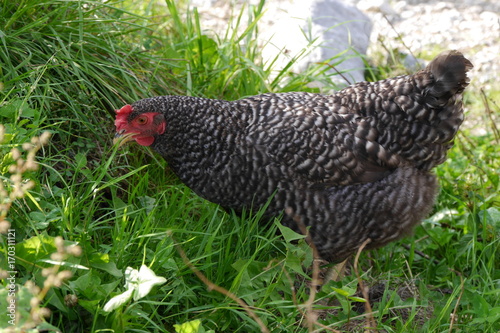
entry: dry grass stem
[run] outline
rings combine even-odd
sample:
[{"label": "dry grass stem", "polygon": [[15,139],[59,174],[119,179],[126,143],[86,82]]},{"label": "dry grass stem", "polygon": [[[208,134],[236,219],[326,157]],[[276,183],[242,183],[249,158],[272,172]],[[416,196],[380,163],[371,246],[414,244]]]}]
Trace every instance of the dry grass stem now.
[{"label": "dry grass stem", "polygon": [[201,271],[196,268],[187,256],[185,252],[179,244],[175,240],[171,234],[168,235],[173,239],[176,249],[181,257],[183,261],[190,269],[207,287],[209,291],[213,290],[220,293],[229,298],[233,300],[244,309],[251,318],[260,326],[261,332],[265,333],[269,333],[270,331],[262,321],[248,305],[240,298],[233,293],[226,289],[222,287],[215,284],[206,277]]},{"label": "dry grass stem", "polygon": [[358,263],[359,257],[361,253],[366,246],[366,245],[370,243],[371,239],[369,238],[365,240],[358,250],[355,257],[354,264],[354,269],[358,282],[359,287],[366,301],[364,304],[365,306],[365,310],[367,314],[366,319],[367,323],[366,324],[367,332],[372,332],[376,328],[376,324],[374,318],[372,309],[370,303],[368,291],[368,287],[365,287],[358,270]]},{"label": "dry grass stem", "polygon": [[464,291],[464,284],[465,282],[463,278],[462,274],[454,270],[451,270],[459,276],[461,280],[460,289],[460,293],[459,295],[452,314],[450,316],[450,326],[448,332],[451,333],[453,329],[453,325],[455,321],[457,318],[457,313],[459,304]]},{"label": "dry grass stem", "polygon": [[[481,87],[480,91],[483,102],[485,109],[487,115],[490,120],[491,124],[491,128],[495,138],[497,144],[500,143],[500,133],[497,127],[496,123],[497,123],[495,119],[493,114],[494,114],[490,107],[488,99],[483,89]],[[494,105],[498,107],[494,101],[492,101]]]},{"label": "dry grass stem", "polygon": [[299,311],[305,316],[308,324],[308,331],[313,333],[314,329],[314,325],[319,326],[329,331],[335,332],[339,332],[327,326],[323,325],[318,322],[316,313],[314,311],[313,306],[318,288],[320,286],[320,282],[319,278],[320,268],[319,264],[321,260],[319,253],[314,243],[311,238],[309,233],[306,227],[299,217],[292,213],[290,209],[287,209],[287,214],[295,216],[292,218],[297,224],[301,232],[305,235],[307,243],[309,244],[313,251],[312,275],[310,288],[309,289],[310,291],[308,300],[304,303],[303,307],[307,310],[305,314],[299,307]]}]

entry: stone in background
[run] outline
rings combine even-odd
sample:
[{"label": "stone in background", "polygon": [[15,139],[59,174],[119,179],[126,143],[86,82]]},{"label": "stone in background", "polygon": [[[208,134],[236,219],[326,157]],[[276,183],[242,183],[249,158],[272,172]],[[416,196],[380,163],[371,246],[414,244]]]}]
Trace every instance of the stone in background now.
[{"label": "stone in background", "polygon": [[[273,61],[278,55],[278,59],[272,67],[278,70],[286,66],[289,61],[306,50],[304,54],[292,67],[292,71],[303,72],[311,64],[327,62],[336,68],[328,71],[334,75],[338,71],[343,73],[344,78],[338,75],[332,77],[333,82],[343,86],[364,80],[364,72],[365,64],[363,60],[369,45],[372,24],[368,16],[353,5],[341,0],[274,0],[267,1],[264,8],[265,12],[258,25],[260,33],[259,40],[263,46],[262,53],[264,63]],[[194,0],[190,4],[197,7],[203,18],[203,26],[208,30],[220,34],[224,32],[227,27],[231,13],[239,13],[243,3],[257,5],[259,1],[255,0],[247,1],[230,1],[218,0],[214,1]],[[338,58],[329,61],[333,56]]]},{"label": "stone in background", "polygon": [[[388,48],[408,54],[408,71],[412,72],[426,64],[418,58],[421,53],[430,53],[446,49],[456,49],[461,51],[472,61],[475,66],[471,74],[473,86],[480,86],[486,89],[499,90],[500,64],[500,0],[457,0],[453,1],[423,0],[390,1],[386,0],[267,0],[265,6],[265,13],[259,23],[260,39],[263,46],[263,58],[268,61],[280,52],[280,60],[273,66],[278,70],[305,47],[309,54],[293,67],[293,71],[302,71],[311,63],[324,62],[343,50],[350,49],[341,57],[349,58],[336,68],[341,71],[348,71],[345,75],[351,82],[363,80],[363,61],[354,55],[353,49],[362,55],[368,52],[368,56],[386,51],[380,47],[382,40]],[[231,15],[238,13],[243,5],[258,4],[259,0],[192,0],[191,5],[199,8],[204,29],[209,33],[213,32],[220,34],[226,31]],[[310,41],[315,39],[321,48],[317,49],[311,48]],[[336,82],[345,83],[339,76]]]},{"label": "stone in background", "polygon": [[344,84],[364,81],[364,70],[365,66],[364,59],[369,43],[372,24],[369,18],[357,8],[340,0],[296,0],[269,2],[273,6],[277,6],[265,14],[273,19],[266,28],[262,29],[263,33],[261,37],[263,41],[269,40],[269,44],[263,51],[263,59],[274,59],[279,53],[281,56],[278,68],[282,67],[288,62],[290,58],[298,54],[305,48],[309,51],[291,68],[299,72],[304,71],[310,64],[328,62],[332,65],[340,63],[328,71],[333,74],[340,70],[349,83],[339,76],[332,77],[336,83]]}]

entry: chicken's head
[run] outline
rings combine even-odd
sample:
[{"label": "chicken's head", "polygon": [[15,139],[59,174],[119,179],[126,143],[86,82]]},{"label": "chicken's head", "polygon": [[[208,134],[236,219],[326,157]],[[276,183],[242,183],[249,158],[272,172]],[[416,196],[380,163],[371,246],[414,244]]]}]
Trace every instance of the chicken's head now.
[{"label": "chicken's head", "polygon": [[116,111],[116,120],[115,118],[116,133],[114,142],[120,141],[120,145],[121,145],[128,141],[134,140],[139,144],[145,146],[150,146],[154,142],[156,137],[164,133],[166,128],[166,122],[162,113],[154,112],[134,113],[133,107],[130,105],[127,105]]}]

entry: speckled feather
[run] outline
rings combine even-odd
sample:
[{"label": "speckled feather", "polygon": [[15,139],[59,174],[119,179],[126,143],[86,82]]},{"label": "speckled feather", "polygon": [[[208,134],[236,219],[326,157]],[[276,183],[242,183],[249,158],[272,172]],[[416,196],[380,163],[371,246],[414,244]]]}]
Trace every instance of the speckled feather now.
[{"label": "speckled feather", "polygon": [[275,216],[286,210],[283,223],[297,230],[297,220],[309,227],[312,239],[322,257],[331,261],[340,261],[355,251],[366,239],[370,239],[369,247],[378,247],[404,236],[430,212],[436,192],[436,178],[429,171],[446,159],[446,154],[463,119],[462,93],[468,83],[466,73],[473,65],[459,53],[452,51],[438,57],[423,70],[413,75],[402,76],[372,83],[361,82],[331,95],[323,95],[299,92],[259,95],[235,101],[214,100],[183,96],[163,96],[141,100],[133,104],[131,118],[145,112],[161,112],[166,120],[166,131],[155,139],[152,147],[160,154],[183,182],[201,196],[226,208],[239,212],[245,208],[260,208],[274,194],[267,212],[267,216]]}]

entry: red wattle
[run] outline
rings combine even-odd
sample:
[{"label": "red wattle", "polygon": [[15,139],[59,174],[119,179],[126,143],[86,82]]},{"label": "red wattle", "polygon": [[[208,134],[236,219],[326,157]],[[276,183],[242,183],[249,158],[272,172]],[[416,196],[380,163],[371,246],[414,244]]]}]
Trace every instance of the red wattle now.
[{"label": "red wattle", "polygon": [[145,137],[136,137],[134,138],[139,145],[146,146],[150,146],[154,141],[156,139],[152,136],[147,136]]}]

